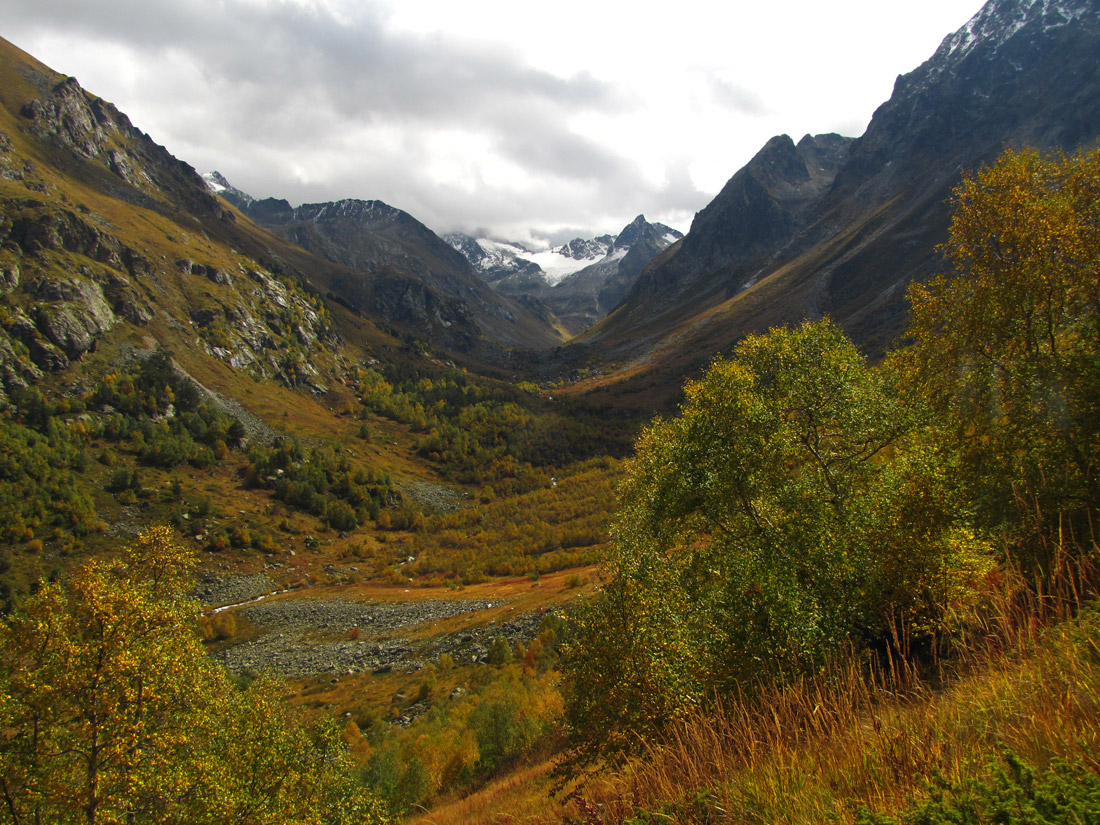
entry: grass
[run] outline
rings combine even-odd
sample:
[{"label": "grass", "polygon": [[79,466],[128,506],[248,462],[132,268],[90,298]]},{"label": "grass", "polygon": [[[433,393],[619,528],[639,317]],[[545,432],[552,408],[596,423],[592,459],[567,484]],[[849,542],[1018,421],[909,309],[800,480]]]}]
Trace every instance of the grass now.
[{"label": "grass", "polygon": [[596,823],[687,822],[855,822],[862,809],[893,816],[938,786],[986,779],[997,756],[1007,751],[1042,769],[1062,757],[1100,776],[1100,607],[1094,602],[1076,616],[1067,607],[1088,579],[1078,571],[1038,598],[1019,588],[993,602],[959,654],[924,675],[900,665],[877,669],[857,660],[840,661],[812,678],[719,703],[678,724],[663,742],[650,744],[643,757],[622,769],[593,778],[575,800],[581,821]]},{"label": "grass", "polygon": [[467,796],[458,796],[441,800],[432,809],[410,817],[407,821],[410,825],[512,825],[516,823],[531,823],[535,825],[548,825],[562,821],[565,805],[561,797],[552,797],[550,793],[557,783],[553,761],[545,761],[525,766],[496,781],[491,782]]}]

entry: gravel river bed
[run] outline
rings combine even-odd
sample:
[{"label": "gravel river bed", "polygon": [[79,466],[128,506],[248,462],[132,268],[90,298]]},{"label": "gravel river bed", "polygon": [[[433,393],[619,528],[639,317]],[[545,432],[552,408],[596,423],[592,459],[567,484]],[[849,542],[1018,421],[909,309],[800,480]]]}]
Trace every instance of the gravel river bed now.
[{"label": "gravel river bed", "polygon": [[375,603],[301,597],[272,599],[240,607],[236,612],[262,631],[259,637],[220,650],[215,656],[234,672],[270,671],[283,676],[339,675],[392,670],[415,671],[445,653],[464,661],[485,661],[492,640],[501,635],[513,643],[535,638],[543,617],[533,614],[498,624],[493,623],[411,644],[402,634],[424,625],[501,606],[502,600],[427,600]]}]

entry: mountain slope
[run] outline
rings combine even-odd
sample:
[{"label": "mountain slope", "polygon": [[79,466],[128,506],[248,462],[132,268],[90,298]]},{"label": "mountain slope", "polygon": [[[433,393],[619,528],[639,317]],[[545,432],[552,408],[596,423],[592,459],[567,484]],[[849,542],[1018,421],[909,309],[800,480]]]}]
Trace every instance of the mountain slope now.
[{"label": "mountain slope", "polygon": [[288,385],[310,385],[321,392],[334,380],[336,332],[320,299],[287,273],[280,274],[262,239],[245,238],[231,211],[210,194],[196,173],[143,134],[110,104],[85,92],[73,78],[63,78],[5,42],[0,44],[0,79],[4,94],[0,111],[0,229],[4,316],[0,329],[0,382],[5,393],[20,390],[50,374],[60,374],[105,344],[115,347],[126,338],[206,355],[260,378],[276,378]]},{"label": "mountain slope", "polygon": [[[273,310],[265,304],[275,286],[260,288],[267,297],[244,298],[259,281],[299,290],[328,321],[328,334],[363,345],[389,338],[374,322],[401,336],[414,336],[434,348],[464,355],[472,365],[497,360],[512,346],[543,348],[560,340],[550,325],[489,290],[474,276],[462,258],[411,217],[379,204],[374,249],[366,245],[361,228],[367,208],[351,201],[325,211],[320,205],[293,225],[298,240],[317,249],[317,254],[259,227],[213,194],[199,175],[136,128],[116,108],[5,42],[0,50],[3,96],[0,150],[3,214],[12,226],[5,263],[18,305],[1,358],[13,376],[25,371],[18,356],[29,346],[38,362],[60,369],[116,324],[115,317],[165,330],[154,336],[182,351],[201,346],[235,367],[247,364],[265,376],[292,374],[275,363],[309,365],[294,369],[292,382],[305,381],[314,358],[276,355],[284,339],[303,354],[319,336],[299,333],[297,318],[276,320],[286,309]],[[76,272],[71,285],[36,294],[18,283],[20,275],[52,280],[61,269],[60,256],[91,256],[110,271],[88,275]],[[78,295],[55,312],[29,309],[46,295]],[[355,267],[373,254],[377,267],[369,273]],[[335,378],[312,377],[318,387],[331,386]],[[343,236],[364,241],[349,252]],[[37,251],[46,258],[39,265],[26,255]],[[103,313],[101,293],[112,316]]]},{"label": "mountain slope", "polygon": [[530,314],[523,306],[492,291],[477,277],[467,259],[411,215],[381,202],[350,199],[291,207],[286,200],[270,198],[258,201],[230,186],[223,177],[211,175],[207,182],[251,219],[293,244],[355,272],[326,280],[325,288],[347,306],[395,322],[411,326],[434,343],[466,353],[485,343],[500,347],[546,348],[560,340],[546,323]]},{"label": "mountain slope", "polygon": [[[795,147],[786,136],[771,140],[697,217],[685,239],[654,260],[614,314],[582,339],[614,358],[658,358],[683,365],[700,362],[746,333],[829,314],[872,351],[882,352],[902,329],[906,313],[905,288],[911,281],[928,277],[942,266],[935,247],[945,238],[951,192],[963,171],[994,159],[1006,145],[1069,150],[1096,140],[1100,128],[1100,8],[1094,0],[991,0],[966,26],[946,38],[935,54],[919,68],[897,80],[893,94],[876,112],[865,134],[857,140],[806,138]],[[680,381],[675,367],[666,380]]]}]

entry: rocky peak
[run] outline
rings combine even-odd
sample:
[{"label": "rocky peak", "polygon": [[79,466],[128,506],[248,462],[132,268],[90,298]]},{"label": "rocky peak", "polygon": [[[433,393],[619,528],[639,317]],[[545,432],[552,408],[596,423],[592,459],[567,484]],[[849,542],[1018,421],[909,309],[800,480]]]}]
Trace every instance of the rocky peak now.
[{"label": "rocky peak", "polygon": [[[54,85],[48,97],[27,102],[20,110],[20,114],[29,120],[33,131],[57,144],[67,147],[83,158],[90,159],[105,154],[111,147],[111,134],[119,132],[119,122],[122,118],[113,107],[99,99],[91,99],[84,91],[75,77],[69,77]],[[129,120],[124,123],[129,128]]]},{"label": "rocky peak", "polygon": [[237,204],[246,214],[259,224],[266,226],[271,226],[289,223],[294,220],[295,210],[286,199],[266,198],[259,200],[254,200],[243,206]]},{"label": "rocky peak", "polygon": [[168,151],[132,125],[128,117],[107,101],[88,94],[74,77],[68,77],[48,88],[42,97],[24,103],[19,110],[27,131],[47,145],[72,155],[95,166],[100,164],[130,187],[117,190],[116,194],[131,203],[169,214],[185,211],[218,219],[230,219],[194,169],[172,156]]},{"label": "rocky peak", "polygon": [[470,235],[462,233],[451,233],[442,235],[442,239],[458,251],[473,265],[477,268],[488,257],[486,252],[476,238]]},{"label": "rocky peak", "polygon": [[833,133],[814,135],[807,134],[799,141],[796,147],[798,153],[805,163],[811,178],[822,177],[833,178],[847,159],[853,139]]},{"label": "rocky peak", "polygon": [[743,260],[788,241],[800,224],[805,211],[832,182],[846,157],[851,141],[838,135],[806,136],[796,145],[788,135],[773,137],[728,183],[714,200],[698,214],[684,243],[684,250],[699,248],[709,260],[700,262],[703,268],[723,268],[735,258]]},{"label": "rocky peak", "polygon": [[639,214],[634,220],[623,229],[615,239],[613,243],[610,251],[614,251],[618,249],[627,249],[645,234],[646,230],[650,225],[646,220],[643,214]]},{"label": "rocky peak", "polygon": [[402,211],[377,200],[344,199],[334,202],[304,204],[295,210],[295,220],[307,220],[319,223],[330,220],[341,219],[377,226],[403,221],[406,216],[412,218]]},{"label": "rocky peak", "polygon": [[602,257],[608,252],[615,240],[612,235],[603,235],[598,237],[590,239],[575,238],[555,250],[560,255],[577,260],[582,260]]},{"label": "rocky peak", "polygon": [[643,214],[640,214],[618,234],[610,250],[611,254],[617,251],[630,251],[642,243],[650,244],[653,248],[649,253],[647,260],[673,242],[683,237],[682,233],[663,224],[648,222]]},{"label": "rocky peak", "polygon": [[210,191],[222,197],[240,209],[245,210],[256,201],[252,196],[235,187],[219,172],[215,171],[202,174],[203,179]]},{"label": "rocky peak", "polygon": [[[990,0],[969,22],[945,39],[932,57],[915,70],[898,78],[891,98],[877,110],[867,130],[854,146],[849,164],[838,181],[836,198],[847,198],[858,188],[866,202],[886,203],[901,191],[919,193],[929,186],[946,185],[960,168],[992,160],[1006,144],[1070,148],[1096,139],[1095,121],[1100,90],[1096,45],[1100,37],[1100,5],[1094,0]],[[946,178],[930,178],[929,169],[941,169]]]}]

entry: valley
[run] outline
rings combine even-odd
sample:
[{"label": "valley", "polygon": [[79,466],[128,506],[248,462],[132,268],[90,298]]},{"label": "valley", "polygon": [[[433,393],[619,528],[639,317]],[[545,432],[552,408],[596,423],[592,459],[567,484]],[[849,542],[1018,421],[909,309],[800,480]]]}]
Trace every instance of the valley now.
[{"label": "valley", "polygon": [[[4,619],[0,775],[9,820],[154,821],[212,823],[270,804],[308,812],[241,821],[561,823],[763,821],[911,822],[936,776],[961,795],[1003,743],[1048,781],[1065,763],[1095,782],[1100,700],[1095,663],[1097,563],[1096,208],[1100,17],[1092,1],[992,0],[924,64],[900,78],[862,136],[776,136],[697,214],[687,235],[639,215],[619,232],[535,251],[470,231],[439,235],[411,214],[373,199],[300,204],[248,195],[218,173],[201,176],[92,91],[0,39],[0,603]],[[78,761],[104,719],[118,719],[111,759]],[[224,800],[195,792],[225,774]],[[93,765],[116,778],[81,784]],[[982,696],[984,716],[957,697]]]}]

